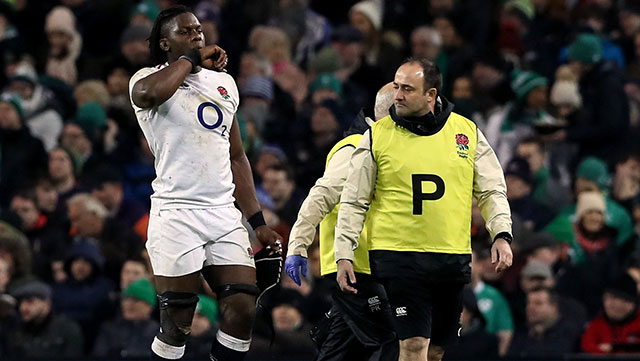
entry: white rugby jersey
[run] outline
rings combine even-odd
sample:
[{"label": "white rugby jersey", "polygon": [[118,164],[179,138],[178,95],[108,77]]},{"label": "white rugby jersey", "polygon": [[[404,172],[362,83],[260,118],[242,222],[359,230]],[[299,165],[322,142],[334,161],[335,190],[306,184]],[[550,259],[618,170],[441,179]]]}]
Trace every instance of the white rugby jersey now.
[{"label": "white rugby jersey", "polygon": [[[211,208],[230,205],[234,202],[233,194],[235,187],[232,177],[231,169],[229,136],[234,116],[239,104],[239,95],[234,79],[226,73],[212,71],[204,68],[196,74],[189,74],[171,98],[156,107],[145,109],[139,108],[131,101],[139,124],[155,158],[156,179],[151,183],[154,191],[151,197],[152,209],[189,208]],[[159,66],[140,69],[131,79],[129,85],[130,95],[136,82],[166,67],[168,63]]]}]

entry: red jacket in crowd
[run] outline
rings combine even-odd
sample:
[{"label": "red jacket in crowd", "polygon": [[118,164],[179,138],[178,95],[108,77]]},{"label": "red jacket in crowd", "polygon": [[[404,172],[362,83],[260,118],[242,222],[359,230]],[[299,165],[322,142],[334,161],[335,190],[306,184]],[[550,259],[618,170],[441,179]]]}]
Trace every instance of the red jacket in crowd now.
[{"label": "red jacket in crowd", "polygon": [[640,351],[640,312],[636,312],[636,317],[625,323],[613,323],[606,319],[603,313],[591,321],[582,337],[581,344],[583,350],[588,353],[601,354],[623,352],[636,352]]}]

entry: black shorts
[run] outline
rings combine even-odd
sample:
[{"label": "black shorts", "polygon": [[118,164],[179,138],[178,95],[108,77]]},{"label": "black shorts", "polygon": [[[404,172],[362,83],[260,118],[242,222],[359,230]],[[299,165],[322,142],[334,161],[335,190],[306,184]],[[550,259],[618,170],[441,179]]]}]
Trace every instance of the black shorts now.
[{"label": "black shorts", "polygon": [[456,255],[410,252],[382,251],[370,251],[370,259],[373,273],[385,288],[391,307],[393,318],[393,324],[399,339],[403,340],[413,337],[423,337],[431,339],[431,343],[443,347],[450,345],[457,339],[460,328],[460,318],[462,310],[462,292],[465,285],[468,281],[467,274],[470,269],[470,255]]}]

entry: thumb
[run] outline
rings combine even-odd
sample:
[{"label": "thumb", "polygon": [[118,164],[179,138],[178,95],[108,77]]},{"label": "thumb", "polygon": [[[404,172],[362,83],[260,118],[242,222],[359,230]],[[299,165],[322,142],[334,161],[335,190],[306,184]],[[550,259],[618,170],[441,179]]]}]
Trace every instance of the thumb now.
[{"label": "thumb", "polygon": [[496,248],[495,245],[491,248],[491,263],[494,264],[498,261],[498,255],[497,246]]},{"label": "thumb", "polygon": [[307,260],[304,258],[302,258],[301,267],[301,273],[303,277],[306,277],[307,275]]}]

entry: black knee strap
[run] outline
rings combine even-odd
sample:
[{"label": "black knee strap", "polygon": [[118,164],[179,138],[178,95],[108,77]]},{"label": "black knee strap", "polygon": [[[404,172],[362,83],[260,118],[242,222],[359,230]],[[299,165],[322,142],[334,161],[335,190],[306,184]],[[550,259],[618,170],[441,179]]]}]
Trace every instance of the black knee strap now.
[{"label": "black knee strap", "polygon": [[217,299],[220,300],[226,297],[228,297],[238,293],[243,293],[256,296],[260,293],[260,289],[256,285],[246,284],[227,284],[216,287],[214,290],[217,296]]},{"label": "black knee strap", "polygon": [[193,293],[177,292],[168,291],[158,295],[159,305],[159,309],[166,309],[169,307],[174,307],[181,308],[192,307],[198,304],[199,299],[197,295]]}]

